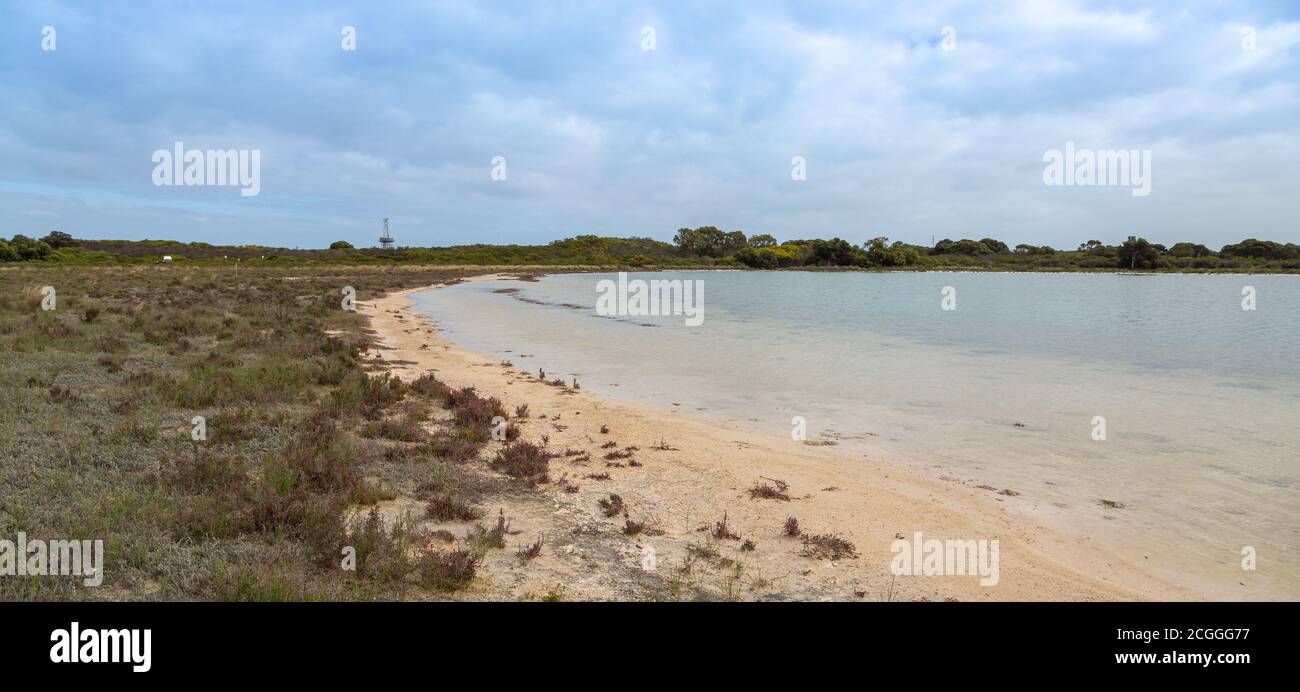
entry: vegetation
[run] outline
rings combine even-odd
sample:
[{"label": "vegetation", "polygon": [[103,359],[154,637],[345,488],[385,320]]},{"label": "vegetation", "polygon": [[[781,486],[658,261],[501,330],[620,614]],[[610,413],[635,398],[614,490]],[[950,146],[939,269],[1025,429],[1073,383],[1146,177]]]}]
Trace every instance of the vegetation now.
[{"label": "vegetation", "polygon": [[790,501],[790,497],[788,494],[788,483],[777,479],[763,479],[754,483],[748,491],[751,499],[771,499],[785,501]]},{"label": "vegetation", "polygon": [[828,559],[834,561],[847,558],[856,559],[858,555],[855,545],[849,541],[833,534],[819,534],[804,537],[801,555],[816,559]]},{"label": "vegetation", "polygon": [[205,264],[232,264],[237,262],[244,266],[327,264],[354,266],[404,264],[434,265],[509,266],[533,265],[586,267],[699,266],[736,263],[733,259],[686,255],[672,244],[645,238],[612,238],[582,235],[541,245],[471,245],[440,248],[354,248],[345,241],[335,241],[326,249],[280,248],[254,245],[231,246],[161,240],[78,240],[46,237],[37,241],[21,235],[7,242],[0,238],[0,262],[52,261],[87,264],[146,264],[159,262],[164,255],[178,262]]},{"label": "vegetation", "polygon": [[1095,271],[1130,270],[1196,272],[1300,272],[1300,245],[1248,239],[1213,250],[1201,244],[1180,242],[1168,247],[1134,236],[1116,246],[1089,239],[1071,251],[1023,243],[1012,248],[995,238],[940,240],[931,247],[908,244],[882,236],[870,237],[859,245],[842,238],[794,240],[778,243],[771,234],[752,235],[707,226],[678,229],[671,244],[647,238],[617,238],[581,235],[541,245],[471,245],[440,248],[355,248],[345,241],[335,241],[326,249],[292,249],[257,246],[226,246],[159,240],[134,241],[77,239],[57,230],[37,240],[20,234],[0,243],[0,262],[51,262],[85,264],[127,264],[158,263],[164,255],[187,264],[266,266],[329,264],[355,266],[377,265],[508,266],[533,265],[558,268],[745,267],[760,269],[814,268],[886,270]]},{"label": "vegetation", "polygon": [[[0,409],[0,536],[104,540],[104,586],[114,599],[331,600],[393,598],[423,587],[431,595],[466,586],[480,561],[474,550],[503,542],[505,525],[473,535],[476,545],[433,553],[411,520],[373,512],[376,502],[401,494],[426,501],[428,515],[441,521],[474,521],[487,497],[507,488],[475,455],[489,442],[491,418],[506,411],[500,401],[443,385],[430,374],[409,385],[386,374],[370,374],[376,364],[363,317],[341,308],[341,286],[354,286],[361,301],[389,291],[458,279],[470,272],[461,269],[324,267],[292,269],[178,265],[91,268],[54,262],[29,262],[0,269],[0,394],[8,404]],[[78,577],[0,579],[0,600],[103,598],[103,591],[85,588]],[[506,469],[540,481],[547,465],[541,452],[514,445]],[[424,412],[438,406],[450,411],[444,422],[429,422]],[[55,288],[54,310],[42,310],[43,285]],[[353,569],[345,566],[346,546],[356,551]],[[204,433],[195,439],[194,417],[204,418]]]},{"label": "vegetation", "polygon": [[783,532],[786,536],[793,537],[798,537],[802,534],[797,518],[792,516],[787,518],[783,527]]},{"label": "vegetation", "polygon": [[779,245],[746,246],[734,254],[736,261],[748,267],[763,269],[825,267],[875,269],[1026,271],[1098,271],[1129,270],[1195,272],[1274,272],[1291,273],[1300,271],[1300,245],[1250,239],[1215,252],[1203,245],[1178,243],[1168,248],[1131,235],[1128,240],[1117,246],[1108,246],[1095,239],[1081,244],[1077,250],[1063,251],[1047,246],[1021,244],[1011,249],[1004,243],[991,238],[938,241],[933,248],[911,245],[877,236],[858,247],[840,238],[788,241]]}]

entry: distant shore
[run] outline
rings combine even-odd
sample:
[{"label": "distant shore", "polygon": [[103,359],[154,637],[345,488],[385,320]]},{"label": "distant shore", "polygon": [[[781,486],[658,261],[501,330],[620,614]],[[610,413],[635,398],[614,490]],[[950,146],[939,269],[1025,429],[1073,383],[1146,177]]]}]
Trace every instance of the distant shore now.
[{"label": "distant shore", "polygon": [[1214,250],[1201,244],[1180,241],[1167,246],[1134,236],[1113,246],[1091,239],[1072,250],[1019,243],[1014,248],[994,238],[950,240],[944,239],[927,246],[875,237],[859,244],[837,237],[778,241],[766,232],[753,235],[706,226],[694,229],[680,228],[671,243],[644,237],[575,236],[538,245],[492,245],[356,247],[344,240],[331,242],[328,248],[292,248],[153,240],[82,239],[58,230],[38,239],[22,235],[0,241],[0,264],[67,264],[90,265],[179,264],[271,266],[318,265],[422,265],[442,267],[536,266],[638,270],[698,268],[730,268],[760,270],[1089,272],[1110,273],[1300,273],[1300,245],[1249,238]]}]

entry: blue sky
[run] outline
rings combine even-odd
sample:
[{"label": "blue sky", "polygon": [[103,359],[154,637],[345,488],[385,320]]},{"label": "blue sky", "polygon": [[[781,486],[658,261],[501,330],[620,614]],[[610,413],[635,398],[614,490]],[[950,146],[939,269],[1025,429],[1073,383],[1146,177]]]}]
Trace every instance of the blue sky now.
[{"label": "blue sky", "polygon": [[[330,5],[312,2],[0,2],[0,234],[42,235],[56,228],[86,238],[161,238],[319,248],[336,239],[372,246],[385,216],[400,244],[538,243],[582,233],[670,238],[677,227],[705,225],[788,238],[840,236],[857,243],[879,234],[927,245],[932,237],[983,237],[1069,248],[1093,237],[1110,243],[1135,233],[1163,243],[1186,240],[1217,246],[1251,236],[1300,243],[1300,4],[1293,2],[1203,2],[1192,8],[1043,0],[999,3],[549,2],[391,2]],[[1071,141],[1079,148],[1151,150],[1152,193],[1138,198],[1122,187],[1051,187],[1043,185],[1044,152]],[[190,148],[261,150],[261,193],[247,198],[231,187],[154,186],[152,153],[179,140]],[[356,51],[341,50],[342,27],[356,28]],[[791,180],[793,156],[805,157],[807,180]],[[45,26],[55,27],[56,50],[41,50]],[[506,159],[506,180],[490,177],[495,156]],[[642,49],[646,26],[654,28],[655,50]],[[944,27],[952,27],[953,50],[944,50]]]}]

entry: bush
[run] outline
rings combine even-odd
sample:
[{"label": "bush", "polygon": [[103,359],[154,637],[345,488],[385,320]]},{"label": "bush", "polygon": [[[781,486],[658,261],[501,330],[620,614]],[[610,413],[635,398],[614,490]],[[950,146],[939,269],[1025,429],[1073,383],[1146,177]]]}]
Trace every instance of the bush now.
[{"label": "bush", "polygon": [[35,261],[48,259],[53,255],[53,250],[50,245],[42,241],[32,239],[22,235],[15,235],[9,244],[18,261]]},{"label": "bush", "polygon": [[546,482],[551,455],[543,447],[527,442],[514,442],[503,447],[490,462],[490,467],[517,479],[525,479],[536,482]]},{"label": "bush", "polygon": [[70,235],[61,231],[54,231],[40,240],[53,249],[79,247],[81,243]]},{"label": "bush", "polygon": [[427,505],[426,512],[430,518],[440,521],[471,521],[482,517],[482,512],[464,500],[449,494],[442,493],[434,496]]},{"label": "bush", "polygon": [[[784,481],[772,479],[765,479],[756,483],[748,490],[751,499],[772,499],[786,501],[790,501],[790,497],[787,492],[788,490],[788,484]],[[772,480],[771,484],[767,483],[766,480]]]},{"label": "bush", "polygon": [[625,508],[624,503],[620,495],[610,493],[608,498],[601,498],[598,503],[605,517],[614,517],[624,512]]},{"label": "bush", "polygon": [[356,572],[359,577],[374,578],[386,581],[397,581],[406,576],[412,569],[408,555],[410,539],[409,527],[401,522],[396,523],[391,530],[387,530],[377,509],[371,509],[364,520],[354,520],[348,529],[345,539],[349,545],[355,549]]},{"label": "bush", "polygon": [[762,269],[773,269],[797,266],[801,264],[801,255],[799,246],[784,246],[777,247],[766,246],[757,248],[751,247],[742,249],[736,253],[735,259],[746,266]]},{"label": "bush", "polygon": [[333,417],[340,418],[359,414],[368,419],[377,418],[386,407],[404,398],[406,388],[399,378],[386,373],[373,377],[362,371],[357,371],[331,392],[328,410]]},{"label": "bush", "polygon": [[801,530],[797,518],[791,516],[787,518],[784,524],[783,531],[786,536],[797,537],[801,535]]},{"label": "bush", "polygon": [[857,558],[856,548],[853,543],[832,534],[822,534],[803,538],[803,549],[801,555],[816,559],[829,559],[833,561],[845,558]]},{"label": "bush", "polygon": [[454,591],[466,588],[473,581],[481,556],[471,551],[458,548],[451,551],[437,551],[426,553],[419,562],[418,570],[422,584],[427,588],[440,591]]}]

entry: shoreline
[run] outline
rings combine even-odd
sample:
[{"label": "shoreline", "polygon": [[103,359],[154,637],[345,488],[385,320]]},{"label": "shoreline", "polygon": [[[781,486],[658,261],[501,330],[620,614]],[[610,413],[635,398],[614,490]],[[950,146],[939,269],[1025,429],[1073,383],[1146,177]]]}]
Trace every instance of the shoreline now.
[{"label": "shoreline", "polygon": [[[684,415],[675,410],[610,399],[540,381],[537,377],[441,339],[435,322],[411,310],[408,295],[440,287],[436,285],[398,291],[358,305],[377,335],[376,347],[390,371],[408,381],[430,370],[451,386],[474,386],[480,393],[502,399],[508,410],[527,402],[533,415],[519,423],[525,440],[537,442],[546,435],[549,449],[581,451],[582,456],[558,457],[551,463],[552,479],[578,484],[577,492],[562,492],[555,483],[539,486],[538,497],[498,502],[525,535],[543,534],[551,550],[527,570],[500,560],[487,568],[490,585],[466,595],[475,599],[515,598],[547,588],[547,582],[568,584],[568,597],[584,600],[638,599],[647,579],[680,581],[681,572],[699,573],[697,555],[707,554],[714,571],[701,579],[731,580],[744,600],[1198,600],[1207,597],[1152,575],[1084,537],[1067,536],[1009,512],[997,498],[971,488],[949,486],[900,465]],[[1001,555],[998,584],[982,587],[978,576],[893,576],[890,569],[892,542],[913,537],[916,532],[940,540],[998,540]],[[832,534],[852,542],[859,557],[832,561],[803,556],[802,541],[782,535],[782,525],[789,515],[797,518],[804,534]],[[618,529],[625,517],[605,518],[596,503],[613,492],[626,501],[627,519],[645,524],[651,531],[627,537]],[[788,482],[790,500],[751,499],[747,490],[764,479]],[[722,519],[755,548],[741,551],[742,540],[712,539],[706,529]],[[601,462],[609,442],[632,452],[637,465]],[[640,568],[648,548],[657,558],[657,568],[649,572]],[[735,565],[742,565],[752,580],[726,576]],[[515,274],[501,271],[464,280],[487,281]],[[587,561],[589,551],[606,556],[600,566]],[[412,507],[410,498],[395,500],[392,507]],[[605,472],[608,480],[589,480]]]}]

